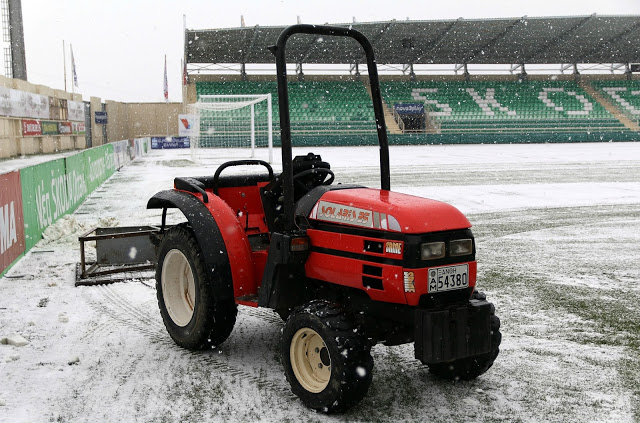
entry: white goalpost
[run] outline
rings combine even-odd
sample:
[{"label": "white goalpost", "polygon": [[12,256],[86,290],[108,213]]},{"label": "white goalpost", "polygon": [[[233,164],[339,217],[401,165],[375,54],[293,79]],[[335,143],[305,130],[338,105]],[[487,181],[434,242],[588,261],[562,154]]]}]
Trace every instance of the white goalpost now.
[{"label": "white goalpost", "polygon": [[243,155],[249,148],[251,157],[255,157],[255,148],[268,148],[268,160],[271,164],[273,157],[272,114],[272,98],[270,94],[223,95],[199,95],[197,103],[188,105],[188,113],[196,117],[195,125],[199,128],[196,135],[190,137],[191,154],[193,160],[200,160],[214,149],[233,149]]}]

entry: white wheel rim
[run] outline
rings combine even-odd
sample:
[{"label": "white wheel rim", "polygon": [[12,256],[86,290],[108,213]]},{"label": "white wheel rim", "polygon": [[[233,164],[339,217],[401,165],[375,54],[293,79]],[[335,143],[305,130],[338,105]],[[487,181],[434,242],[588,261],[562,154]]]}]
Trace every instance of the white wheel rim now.
[{"label": "white wheel rim", "polygon": [[163,262],[161,278],[161,282],[164,304],[171,319],[177,326],[184,327],[191,321],[193,314],[195,303],[195,284],[192,269],[186,257],[180,250],[172,249],[166,255]]},{"label": "white wheel rim", "polygon": [[302,328],[297,331],[293,337],[290,346],[290,358],[291,364],[295,377],[303,388],[308,391],[314,393],[322,392],[327,386],[329,382],[331,374],[331,362],[327,347],[322,338],[318,333],[309,328]]}]

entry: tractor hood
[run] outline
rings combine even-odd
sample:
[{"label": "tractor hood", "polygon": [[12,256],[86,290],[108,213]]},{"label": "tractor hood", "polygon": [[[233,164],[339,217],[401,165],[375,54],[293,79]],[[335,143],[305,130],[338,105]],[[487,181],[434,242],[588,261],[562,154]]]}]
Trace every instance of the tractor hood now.
[{"label": "tractor hood", "polygon": [[324,193],[317,202],[309,215],[310,219],[359,227],[412,234],[417,234],[470,228],[471,224],[465,216],[456,208],[446,203],[415,196],[377,189],[363,188],[332,190]]}]

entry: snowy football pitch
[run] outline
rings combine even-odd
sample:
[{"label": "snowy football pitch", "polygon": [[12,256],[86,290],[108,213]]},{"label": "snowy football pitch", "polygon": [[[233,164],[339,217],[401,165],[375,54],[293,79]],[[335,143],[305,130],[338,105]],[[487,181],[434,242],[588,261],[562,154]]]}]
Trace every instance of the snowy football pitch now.
[{"label": "snowy football pitch", "polygon": [[[392,190],[446,201],[458,207],[471,220],[477,243],[478,285],[496,306],[504,334],[500,354],[491,370],[473,382],[455,383],[437,380],[413,356],[413,345],[373,347],[374,377],[368,397],[343,416],[322,416],[307,409],[290,392],[277,356],[281,320],[269,310],[241,307],[232,336],[216,350],[196,354],[177,347],[165,332],[158,309],[152,281],[133,281],[105,286],[74,288],[75,264],[79,259],[77,237],[94,226],[159,224],[161,212],[144,210],[147,201],[155,192],[170,188],[174,177],[210,174],[233,153],[218,149],[200,164],[191,163],[188,150],[153,151],[117,172],[72,215],[61,219],[45,233],[45,238],[0,280],[0,338],[17,332],[30,341],[25,347],[0,346],[0,421],[120,422],[125,421],[524,421],[638,421],[640,412],[640,143],[600,143],[596,144],[553,144],[391,147]],[[294,155],[312,151],[331,163],[337,182],[379,187],[378,149],[374,147],[294,148]],[[277,148],[274,169],[280,171]]]}]

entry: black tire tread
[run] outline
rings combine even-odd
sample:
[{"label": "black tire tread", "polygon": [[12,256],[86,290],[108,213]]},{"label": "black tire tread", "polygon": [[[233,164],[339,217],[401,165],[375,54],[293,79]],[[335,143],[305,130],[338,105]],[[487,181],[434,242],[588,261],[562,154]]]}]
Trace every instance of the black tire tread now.
[{"label": "black tire tread", "polygon": [[199,292],[193,316],[197,319],[189,332],[184,337],[183,331],[176,331],[175,325],[173,325],[164,305],[161,287],[161,263],[159,258],[156,274],[157,288],[157,298],[165,326],[170,335],[178,345],[191,350],[199,350],[208,349],[219,345],[228,338],[235,324],[237,313],[237,305],[232,301],[219,301],[213,297],[212,286],[215,282],[205,270],[201,249],[190,226],[186,222],[169,228],[165,233],[160,248],[160,255],[164,251],[167,242],[174,242],[173,248],[182,246],[185,254],[192,263],[192,270],[197,285],[200,280]]},{"label": "black tire tread", "polygon": [[[309,407],[325,413],[338,413],[343,412],[357,403],[366,396],[372,379],[373,361],[370,352],[370,343],[359,326],[350,317],[340,305],[320,300],[316,300],[293,310],[286,323],[283,332],[285,338],[291,324],[303,316],[310,315],[319,319],[325,328],[325,335],[321,334],[326,341],[335,341],[343,367],[343,378],[339,383],[340,389],[333,397],[321,402],[299,385],[291,368],[288,356],[289,352],[289,342],[282,342],[283,363],[285,364],[285,373],[294,393]],[[359,366],[365,370],[363,377],[358,370]]]}]

